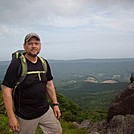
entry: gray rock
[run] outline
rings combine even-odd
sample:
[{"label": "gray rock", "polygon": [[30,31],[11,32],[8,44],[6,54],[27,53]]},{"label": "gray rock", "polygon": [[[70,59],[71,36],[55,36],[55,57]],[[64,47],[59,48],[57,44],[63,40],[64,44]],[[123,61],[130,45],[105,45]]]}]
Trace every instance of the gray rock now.
[{"label": "gray rock", "polygon": [[109,123],[107,129],[107,134],[134,134],[134,116],[132,115],[127,115],[125,116],[121,115],[117,115],[116,117],[115,115]]},{"label": "gray rock", "polygon": [[111,104],[109,108],[107,120],[108,122],[114,117],[112,116],[119,115],[123,115],[130,114],[134,115],[134,82],[132,83],[124,90],[118,95],[117,95]]},{"label": "gray rock", "polygon": [[88,130],[88,134],[134,134],[134,115],[132,115],[128,114],[124,116],[122,115],[117,115],[112,118],[108,124],[106,120],[105,120],[97,122],[92,122],[88,120],[83,121],[79,126],[79,128],[87,128]]}]

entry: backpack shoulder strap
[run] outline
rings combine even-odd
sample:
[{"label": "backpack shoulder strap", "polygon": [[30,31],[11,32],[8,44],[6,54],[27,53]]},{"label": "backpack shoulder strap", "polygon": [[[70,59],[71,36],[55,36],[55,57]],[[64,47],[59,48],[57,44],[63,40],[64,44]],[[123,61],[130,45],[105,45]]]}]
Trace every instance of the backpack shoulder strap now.
[{"label": "backpack shoulder strap", "polygon": [[[19,69],[18,67],[18,72],[19,78],[13,90],[12,96],[13,95],[14,96],[15,91],[17,87],[25,78],[27,74],[27,63],[24,55],[23,54],[17,58],[21,59],[20,60],[20,64],[21,62]],[[20,73],[20,71],[21,71],[21,72]],[[19,76],[19,74],[20,74],[20,75]]]},{"label": "backpack shoulder strap", "polygon": [[38,58],[41,60],[43,67],[43,68],[45,72],[46,75],[47,71],[47,64],[44,58],[40,57]]},{"label": "backpack shoulder strap", "polygon": [[[19,55],[20,62],[21,64],[19,68],[18,69],[18,74],[20,74],[19,78],[16,84],[15,88],[24,80],[27,74],[27,64],[25,56],[24,56],[22,53],[20,57]],[[20,71],[21,71],[21,72],[20,73]]]},{"label": "backpack shoulder strap", "polygon": [[19,50],[13,53],[12,54],[12,58],[11,62],[14,61],[14,60],[19,58],[20,56],[25,54],[26,53],[25,50]]},{"label": "backpack shoulder strap", "polygon": [[27,74],[27,64],[25,56],[22,54],[20,57],[22,69],[21,74],[19,80],[20,83],[24,80]]}]

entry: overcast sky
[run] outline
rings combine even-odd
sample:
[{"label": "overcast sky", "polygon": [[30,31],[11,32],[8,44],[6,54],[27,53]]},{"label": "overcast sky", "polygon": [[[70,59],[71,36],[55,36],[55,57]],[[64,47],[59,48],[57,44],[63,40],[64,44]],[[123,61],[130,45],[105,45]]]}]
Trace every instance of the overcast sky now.
[{"label": "overcast sky", "polygon": [[67,60],[72,59],[95,58],[99,59],[106,58],[134,58],[134,0],[12,0],[1,0],[0,3],[0,60],[10,60],[12,52],[23,48],[23,41],[26,34],[30,32],[36,32],[40,36],[42,44],[42,49],[40,55],[48,59],[61,59]]}]

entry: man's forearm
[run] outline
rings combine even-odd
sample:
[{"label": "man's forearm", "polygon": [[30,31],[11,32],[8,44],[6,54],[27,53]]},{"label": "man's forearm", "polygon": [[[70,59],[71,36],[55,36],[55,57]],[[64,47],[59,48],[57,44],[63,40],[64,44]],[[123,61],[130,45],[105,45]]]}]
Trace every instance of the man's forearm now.
[{"label": "man's forearm", "polygon": [[9,88],[5,86],[3,86],[3,95],[4,103],[6,110],[7,114],[9,118],[15,116],[14,113],[13,107],[12,94],[12,89]]},{"label": "man's forearm", "polygon": [[51,81],[50,80],[47,84],[47,91],[50,98],[53,104],[57,103],[57,98],[56,93],[53,82]]},{"label": "man's forearm", "polygon": [[15,131],[19,131],[20,130],[19,125],[19,123],[15,116],[13,108],[12,93],[12,89],[5,86],[3,88],[3,96],[5,107],[7,112],[9,125],[12,131],[13,129],[14,133]]}]

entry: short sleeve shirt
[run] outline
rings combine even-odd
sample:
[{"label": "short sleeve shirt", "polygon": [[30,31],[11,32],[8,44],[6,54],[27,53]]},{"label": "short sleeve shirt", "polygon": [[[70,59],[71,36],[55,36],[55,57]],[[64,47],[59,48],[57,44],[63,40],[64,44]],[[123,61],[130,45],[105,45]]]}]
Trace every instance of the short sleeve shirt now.
[{"label": "short sleeve shirt", "polygon": [[[22,83],[19,84],[15,90],[15,92],[13,96],[15,110],[15,114],[24,119],[33,119],[39,117],[45,113],[48,110],[49,106],[47,99],[46,91],[46,87],[47,81],[49,81],[53,79],[50,67],[47,61],[48,60],[45,60],[47,64],[47,73],[45,74],[40,74],[40,77],[39,74],[27,74],[25,79],[24,79]],[[16,59],[15,61],[10,64],[8,68],[2,84],[10,88],[14,89],[19,78],[20,72],[19,74],[19,70],[21,67],[21,63],[20,59]],[[31,62],[27,59],[26,58],[28,70],[26,71],[44,71],[42,63],[38,57],[38,59],[36,63],[33,63]]]}]

